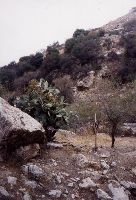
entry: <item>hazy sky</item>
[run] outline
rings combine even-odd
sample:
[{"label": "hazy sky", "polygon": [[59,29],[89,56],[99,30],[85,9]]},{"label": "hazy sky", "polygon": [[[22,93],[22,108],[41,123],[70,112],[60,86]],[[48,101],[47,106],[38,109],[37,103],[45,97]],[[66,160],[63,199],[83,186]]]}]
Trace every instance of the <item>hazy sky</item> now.
[{"label": "hazy sky", "polygon": [[7,64],[11,61],[15,60],[17,61],[21,56],[28,55],[42,49],[46,48],[47,45],[51,44],[56,41],[63,42],[68,38],[71,37],[73,32],[78,28],[90,29],[91,28],[98,27],[127,13],[131,8],[136,6],[136,0],[0,0],[0,61],[0,66]]}]

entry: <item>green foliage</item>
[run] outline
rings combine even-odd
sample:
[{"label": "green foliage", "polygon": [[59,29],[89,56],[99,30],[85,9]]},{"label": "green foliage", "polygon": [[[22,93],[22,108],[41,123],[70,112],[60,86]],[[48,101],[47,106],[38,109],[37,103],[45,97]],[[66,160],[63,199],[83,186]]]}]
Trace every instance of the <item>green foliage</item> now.
[{"label": "green foliage", "polygon": [[59,90],[49,86],[47,81],[43,79],[41,79],[39,83],[35,80],[33,80],[29,83],[26,94],[21,96],[22,97],[13,97],[8,101],[13,105],[14,105],[19,108],[23,111],[27,113],[38,121],[42,124],[47,133],[46,137],[48,141],[52,140],[56,132],[61,126],[62,125],[67,122],[68,119],[67,114],[64,108],[65,107],[64,98],[59,96]]}]

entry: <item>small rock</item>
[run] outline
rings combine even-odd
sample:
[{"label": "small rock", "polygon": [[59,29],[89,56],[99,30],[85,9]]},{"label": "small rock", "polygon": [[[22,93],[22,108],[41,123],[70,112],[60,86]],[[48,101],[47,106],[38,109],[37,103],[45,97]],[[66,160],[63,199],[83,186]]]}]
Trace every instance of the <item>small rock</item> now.
[{"label": "small rock", "polygon": [[31,200],[31,199],[30,195],[26,192],[23,197],[23,200]]},{"label": "small rock", "polygon": [[79,187],[82,188],[87,189],[92,187],[96,187],[97,185],[92,181],[90,177],[84,179],[83,178],[82,183],[79,184]]},{"label": "small rock", "polygon": [[71,195],[72,199],[75,199],[75,195],[73,194]]},{"label": "small rock", "polygon": [[124,181],[122,181],[119,183],[127,189],[136,189],[136,183],[132,182]]},{"label": "small rock", "polygon": [[30,173],[33,174],[33,175],[38,177],[44,175],[44,173],[42,169],[43,168],[41,168],[38,166],[34,164],[30,163],[26,164],[28,165],[25,165],[22,167],[24,172],[26,173]]},{"label": "small rock", "polygon": [[51,159],[52,165],[57,166],[57,162],[53,159]]},{"label": "small rock", "polygon": [[77,162],[75,163],[80,167],[84,167],[88,165],[89,163],[88,159],[86,158],[87,157],[82,154],[74,154],[73,159],[75,159],[73,160]]},{"label": "small rock", "polygon": [[108,186],[110,190],[111,191],[113,196],[113,200],[129,200],[129,198],[127,194],[125,193],[124,188],[125,187],[121,187],[118,182],[114,181],[114,182],[109,184]]},{"label": "small rock", "polygon": [[117,165],[117,164],[114,160],[111,164],[111,167],[116,167]]},{"label": "small rock", "polygon": [[101,173],[104,175],[106,175],[108,172],[108,170],[105,170]]},{"label": "small rock", "polygon": [[110,155],[110,153],[106,153],[106,154],[103,153],[99,156],[102,158],[108,158]]},{"label": "small rock", "polygon": [[97,189],[97,195],[98,199],[103,200],[108,200],[112,199],[106,192],[100,189]]},{"label": "small rock", "polygon": [[136,177],[136,168],[132,168],[132,171]]},{"label": "small rock", "polygon": [[60,198],[62,194],[61,190],[51,190],[49,193],[49,195],[55,198]]},{"label": "small rock", "polygon": [[58,143],[52,142],[48,142],[47,145],[47,147],[52,147],[58,149],[64,148],[63,147],[63,145]]},{"label": "small rock", "polygon": [[17,178],[15,177],[13,177],[9,176],[8,178],[7,176],[8,182],[11,186],[16,185]]},{"label": "small rock", "polygon": [[105,160],[101,160],[101,165],[103,169],[107,169],[108,170],[110,168],[108,164],[107,164]]},{"label": "small rock", "polygon": [[9,194],[4,187],[0,186],[0,194],[7,197],[10,196]]},{"label": "small rock", "polygon": [[63,181],[61,179],[62,177],[58,175],[56,175],[56,179],[57,183],[61,184],[60,183]]},{"label": "small rock", "polygon": [[37,181],[32,181],[26,180],[25,183],[25,185],[29,186],[34,189],[38,186],[36,182]]},{"label": "small rock", "polygon": [[74,185],[74,183],[72,182],[68,184],[68,187],[73,187]]}]

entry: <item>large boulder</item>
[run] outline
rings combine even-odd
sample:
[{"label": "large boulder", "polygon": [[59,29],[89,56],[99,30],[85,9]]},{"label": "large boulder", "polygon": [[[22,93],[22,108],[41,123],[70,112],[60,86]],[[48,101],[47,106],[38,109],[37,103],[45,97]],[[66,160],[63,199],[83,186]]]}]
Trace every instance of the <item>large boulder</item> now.
[{"label": "large boulder", "polygon": [[80,90],[84,90],[88,89],[93,86],[93,85],[95,78],[95,72],[94,71],[90,71],[86,77],[81,80],[77,82],[77,88]]},{"label": "large boulder", "polygon": [[23,112],[17,108],[12,106],[7,102],[4,99],[0,98],[0,149],[5,149],[8,151],[6,152],[11,152],[20,147],[21,146],[25,146],[31,144],[39,143],[40,144],[44,142],[45,140],[45,131],[40,123],[33,118],[27,114]]}]

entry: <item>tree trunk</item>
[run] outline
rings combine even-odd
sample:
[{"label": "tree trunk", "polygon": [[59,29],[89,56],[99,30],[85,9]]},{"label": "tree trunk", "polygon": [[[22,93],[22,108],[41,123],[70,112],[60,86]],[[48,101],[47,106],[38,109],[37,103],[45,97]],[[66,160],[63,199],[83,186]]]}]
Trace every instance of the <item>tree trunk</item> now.
[{"label": "tree trunk", "polygon": [[115,140],[115,136],[117,132],[117,124],[113,124],[112,127],[111,135],[112,139],[112,143],[111,148],[114,148]]}]

